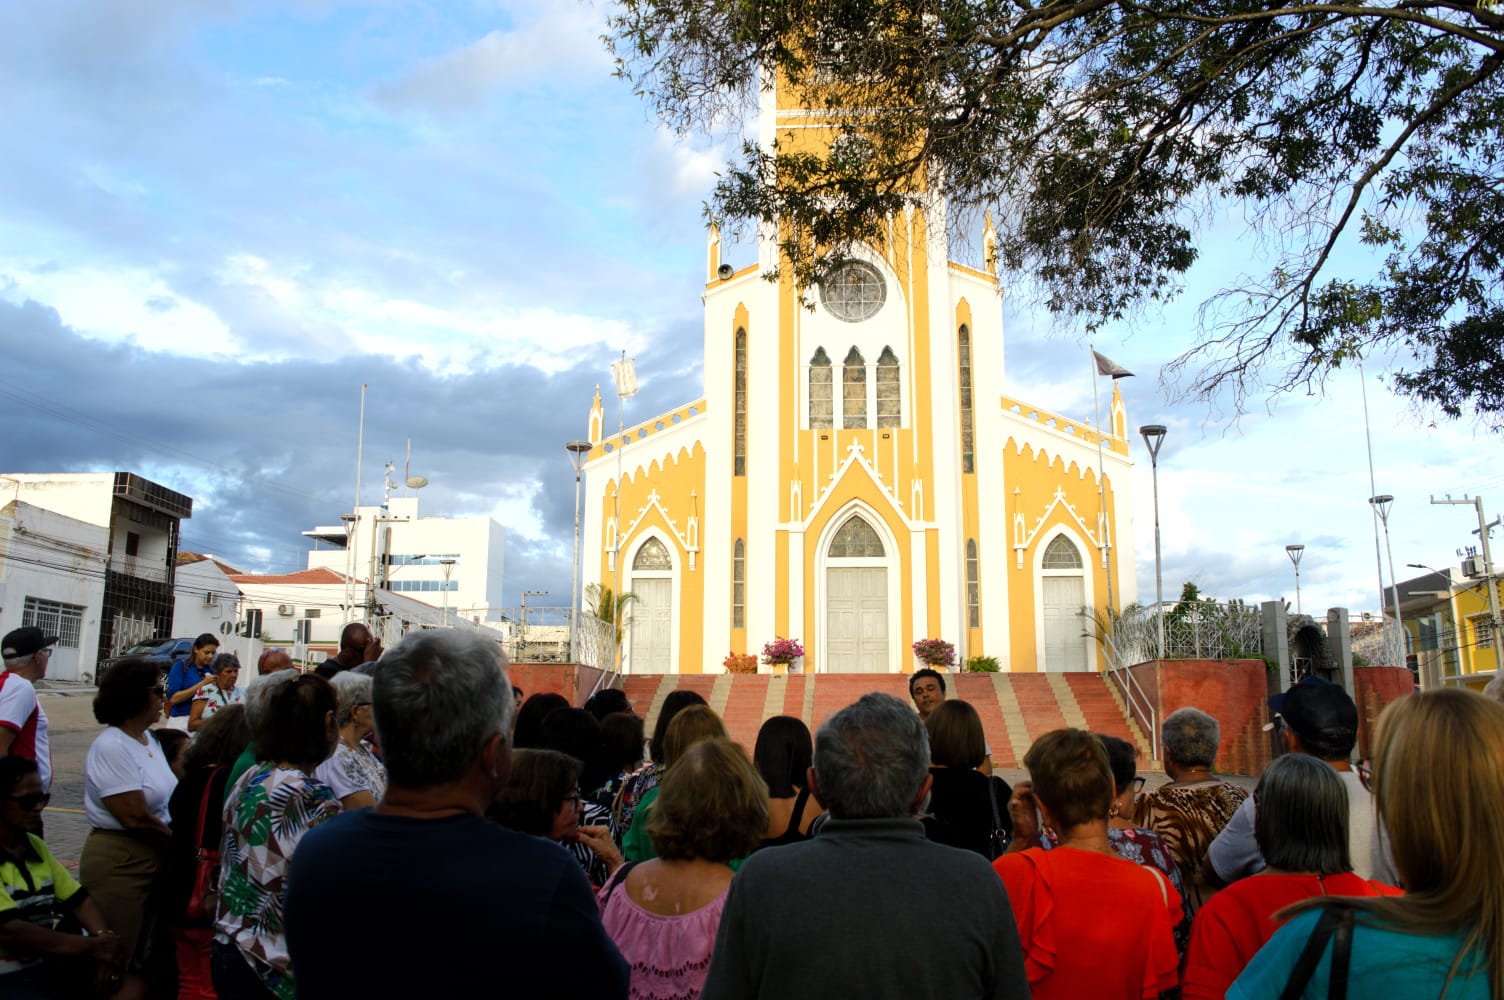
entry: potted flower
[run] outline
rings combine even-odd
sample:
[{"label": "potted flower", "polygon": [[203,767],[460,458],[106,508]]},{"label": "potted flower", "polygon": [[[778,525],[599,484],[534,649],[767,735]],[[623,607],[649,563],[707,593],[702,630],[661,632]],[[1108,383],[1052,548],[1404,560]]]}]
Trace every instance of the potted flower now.
[{"label": "potted flower", "polygon": [[790,664],[803,657],[805,652],[799,640],[777,637],[764,645],[762,660],[771,667],[773,674],[785,674]]},{"label": "potted flower", "polygon": [[758,658],[755,654],[730,652],[723,661],[723,666],[728,673],[739,674],[751,674],[757,671]]},{"label": "potted flower", "polygon": [[927,667],[947,669],[955,665],[955,650],[953,644],[939,638],[916,640],[911,646],[917,659]]}]

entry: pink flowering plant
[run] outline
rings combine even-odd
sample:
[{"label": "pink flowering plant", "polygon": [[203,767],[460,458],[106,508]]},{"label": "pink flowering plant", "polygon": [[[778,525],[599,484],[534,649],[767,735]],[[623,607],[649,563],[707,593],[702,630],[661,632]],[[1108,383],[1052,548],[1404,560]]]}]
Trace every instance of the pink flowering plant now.
[{"label": "pink flowering plant", "polygon": [[763,648],[763,662],[767,664],[790,664],[795,660],[805,655],[805,651],[799,640],[776,637],[773,641],[766,643]]},{"label": "pink flowering plant", "polygon": [[953,644],[938,638],[917,640],[912,645],[913,652],[919,660],[928,666],[933,667],[941,666],[950,667],[955,664],[955,650]]},{"label": "pink flowering plant", "polygon": [[723,662],[723,667],[730,673],[750,674],[756,672],[757,664],[757,658],[754,654],[730,652]]}]

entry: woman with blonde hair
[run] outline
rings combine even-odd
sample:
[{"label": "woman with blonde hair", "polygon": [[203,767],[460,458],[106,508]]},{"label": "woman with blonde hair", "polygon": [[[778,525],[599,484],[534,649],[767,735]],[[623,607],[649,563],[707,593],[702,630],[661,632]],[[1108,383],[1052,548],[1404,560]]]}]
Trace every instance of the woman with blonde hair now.
[{"label": "woman with blonde hair", "polygon": [[[665,773],[689,748],[706,739],[726,739],[728,735],[721,718],[705,704],[687,706],[676,715],[665,732],[663,740],[662,761]],[[623,839],[622,853],[627,861],[640,862],[656,857],[648,829],[652,809],[657,797],[656,786],[638,801],[632,822]]]},{"label": "woman with blonde hair", "polygon": [[739,746],[721,738],[709,738],[689,746],[665,772],[647,828],[658,857],[638,865],[625,866],[600,892],[603,925],[631,966],[630,997],[635,998],[680,997],[693,1000],[703,988],[732,875],[729,862],[756,849],[768,822],[768,788]]},{"label": "woman with blonde hair", "polygon": [[1379,821],[1387,831],[1395,864],[1407,891],[1403,897],[1308,901],[1279,914],[1291,918],[1267,943],[1228,990],[1227,997],[1239,1000],[1285,995],[1312,998],[1327,998],[1331,984],[1344,980],[1351,995],[1454,1000],[1504,1000],[1504,855],[1492,833],[1504,829],[1504,705],[1462,689],[1449,688],[1408,695],[1391,704],[1379,718],[1372,783]]}]

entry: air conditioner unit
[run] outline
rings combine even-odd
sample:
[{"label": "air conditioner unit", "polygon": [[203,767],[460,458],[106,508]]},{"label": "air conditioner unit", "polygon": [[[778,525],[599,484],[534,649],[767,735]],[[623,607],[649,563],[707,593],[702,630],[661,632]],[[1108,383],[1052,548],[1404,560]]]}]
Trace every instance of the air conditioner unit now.
[{"label": "air conditioner unit", "polygon": [[203,600],[203,606],[207,608],[219,607],[219,595],[213,592],[205,592]]},{"label": "air conditioner unit", "polygon": [[1474,579],[1480,578],[1486,575],[1484,561],[1479,557],[1470,557],[1462,560],[1462,572],[1468,577]]},{"label": "air conditioner unit", "polygon": [[278,607],[278,613],[280,616],[289,617],[296,615],[297,610],[295,605],[289,604],[280,604]]}]

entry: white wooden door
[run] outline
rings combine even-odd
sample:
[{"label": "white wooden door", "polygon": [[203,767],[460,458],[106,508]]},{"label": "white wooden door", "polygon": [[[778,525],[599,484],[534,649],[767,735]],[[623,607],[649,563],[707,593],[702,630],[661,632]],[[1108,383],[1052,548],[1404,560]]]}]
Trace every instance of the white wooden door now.
[{"label": "white wooden door", "polygon": [[1079,613],[1084,604],[1084,584],[1081,577],[1046,577],[1042,579],[1043,586],[1044,668],[1050,671],[1083,671],[1087,669],[1086,644],[1083,621]]},{"label": "white wooden door", "polygon": [[633,581],[633,591],[638,597],[630,606],[632,640],[630,670],[634,673],[671,673],[672,601],[672,580],[665,578],[660,579],[644,578]]},{"label": "white wooden door", "polygon": [[887,569],[865,568],[831,568],[827,576],[827,672],[885,672],[889,670],[887,611]]}]

